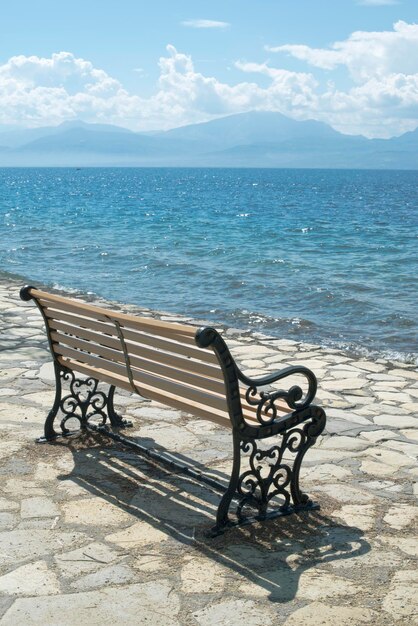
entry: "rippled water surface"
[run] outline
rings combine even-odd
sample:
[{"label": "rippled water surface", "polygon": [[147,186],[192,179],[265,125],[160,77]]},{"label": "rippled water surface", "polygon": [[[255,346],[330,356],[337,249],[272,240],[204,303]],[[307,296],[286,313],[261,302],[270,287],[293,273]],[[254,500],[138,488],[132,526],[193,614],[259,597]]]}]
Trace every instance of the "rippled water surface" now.
[{"label": "rippled water surface", "polygon": [[418,213],[417,172],[379,171],[214,169],[0,169],[0,268],[5,273],[17,274],[31,281],[96,293],[105,297],[220,322],[240,328],[252,328],[277,336],[413,358],[418,354],[417,337]]}]

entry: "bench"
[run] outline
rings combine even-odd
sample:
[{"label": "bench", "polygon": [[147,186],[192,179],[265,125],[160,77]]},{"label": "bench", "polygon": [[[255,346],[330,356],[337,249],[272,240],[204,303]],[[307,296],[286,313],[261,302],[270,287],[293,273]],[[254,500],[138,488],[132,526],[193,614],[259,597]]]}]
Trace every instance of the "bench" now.
[{"label": "bench", "polygon": [[[43,317],[54,365],[56,383],[55,400],[45,422],[43,442],[73,433],[69,425],[76,420],[77,428],[98,430],[119,441],[135,447],[149,456],[161,458],[158,452],[120,434],[120,430],[131,425],[116,412],[114,406],[115,388],[121,388],[232,430],[232,469],[227,488],[216,480],[171,461],[172,465],[211,484],[223,492],[217,511],[214,533],[222,532],[228,526],[285,514],[302,509],[318,508],[299,487],[299,475],[302,459],[324,428],[326,419],[323,409],[313,404],[317,386],[315,375],[305,366],[291,366],[260,378],[247,377],[237,365],[220,333],[210,326],[202,328],[117,312],[58,295],[26,285],[19,293],[23,301],[34,300]],[[299,385],[293,385],[287,390],[277,388],[278,382],[290,377],[302,377],[305,394]],[[233,500],[236,504],[236,519],[229,518]],[[56,418],[60,419],[59,432],[55,429]],[[106,383],[106,391],[99,389],[99,383]],[[275,445],[265,445],[277,436]],[[269,510],[277,500],[280,505]]]}]

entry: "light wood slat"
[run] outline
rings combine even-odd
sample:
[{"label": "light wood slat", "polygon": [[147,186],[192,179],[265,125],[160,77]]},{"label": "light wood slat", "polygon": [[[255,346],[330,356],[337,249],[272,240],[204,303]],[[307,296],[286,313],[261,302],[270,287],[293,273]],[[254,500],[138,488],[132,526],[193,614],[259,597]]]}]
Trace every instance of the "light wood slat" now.
[{"label": "light wood slat", "polygon": [[[245,398],[245,392],[241,391],[240,393],[242,409],[245,416],[247,420],[253,421],[259,423],[256,417],[257,411],[257,407],[252,406],[248,404]],[[285,404],[276,402],[276,405],[279,412],[286,414],[291,412],[290,408]],[[222,387],[221,394],[225,396],[225,388],[222,381]],[[211,390],[219,393],[220,389],[219,387]],[[130,392],[132,389],[128,381],[128,386],[123,388],[128,388]],[[124,361],[122,357],[119,362],[124,366]],[[89,344],[89,347],[94,347]],[[125,380],[128,380],[127,376]],[[102,370],[105,371],[105,369]]]},{"label": "light wood slat", "polygon": [[[191,401],[186,402],[180,397],[168,393],[163,394],[158,390],[151,388],[147,388],[149,398],[171,407],[214,422],[224,427],[231,428],[232,426],[229,415],[226,411],[220,411],[214,408],[209,410],[206,405]],[[75,360],[59,356],[58,361],[64,366],[112,385],[132,391],[130,384],[128,380],[116,374],[112,375],[102,369],[79,363]],[[253,419],[251,415],[244,414],[245,419],[253,426],[259,426],[258,422]]]},{"label": "light wood slat", "polygon": [[[152,371],[161,375],[167,374],[163,381],[182,387],[184,386],[176,382],[180,377],[174,376],[173,367],[196,376],[179,382],[188,385],[199,379],[199,375],[212,378],[216,385],[207,382],[206,387],[215,393],[219,391],[218,380],[224,388],[222,373],[216,357],[211,350],[205,350],[194,347],[194,337],[196,329],[190,326],[167,322],[120,313],[38,290],[31,290],[31,295],[37,298],[49,320],[50,327],[59,330],[73,334],[71,330],[65,329],[65,321],[75,325],[75,338],[79,334],[90,333],[83,338],[110,349],[105,358],[115,358],[114,354],[110,356],[113,350],[120,356],[119,347],[120,341],[112,320],[118,320],[123,327],[124,336],[132,341],[126,341],[129,350],[133,352],[131,359],[140,359],[132,367],[147,367],[147,371]],[[116,385],[131,389],[126,373],[124,362],[117,355],[121,368],[118,373],[109,374],[104,370],[103,376],[116,380]],[[254,423],[257,408],[246,403],[245,392],[241,392],[242,409],[246,419]],[[152,350],[143,355],[144,348],[143,344],[162,350],[168,350],[174,354],[159,354]],[[158,392],[163,401],[170,392],[165,388],[149,387]],[[285,403],[280,404],[276,403],[277,408],[285,413],[292,411]],[[148,368],[149,360],[159,367],[158,371]],[[114,367],[115,361],[105,361],[108,369]],[[200,383],[197,389],[202,389],[207,396],[212,397]],[[185,401],[187,406],[194,401],[190,398]],[[226,405],[224,391],[221,402]],[[75,350],[78,359],[81,353]],[[143,381],[138,385],[147,386]],[[125,324],[134,327],[125,328]],[[99,361],[103,364],[103,359],[99,357]],[[99,337],[94,331],[100,332]],[[165,362],[161,362],[162,355]]]},{"label": "light wood slat", "polygon": [[[165,338],[169,340],[177,341],[186,345],[196,347],[195,339],[195,335],[198,328],[196,327],[189,327],[193,330],[188,334],[173,332],[166,328],[153,327],[143,326],[141,322],[137,324],[135,321],[129,322],[120,321],[119,322],[125,332],[127,330],[147,333],[154,336]],[[139,321],[144,318],[138,318]]]},{"label": "light wood slat", "polygon": [[[131,341],[136,344],[145,345],[165,351],[195,359],[211,365],[219,366],[216,356],[211,349],[203,349],[198,347],[194,344],[189,346],[169,338],[163,338],[137,331],[123,329],[123,333],[126,343],[130,345]],[[49,326],[53,328],[56,321],[62,321],[67,322],[77,327],[90,329],[115,337],[119,340],[115,326],[111,324],[108,325],[104,323],[91,320],[84,320],[75,316],[63,313],[56,317],[57,312],[46,307],[44,311],[48,319]]]},{"label": "light wood slat", "polygon": [[137,317],[137,324],[133,321],[127,322],[123,320],[118,320],[116,316],[110,310],[108,315],[98,314],[95,318],[84,315],[84,311],[80,311],[76,305],[71,306],[69,305],[61,308],[55,304],[42,300],[38,300],[44,311],[48,310],[49,317],[61,319],[61,313],[67,314],[69,313],[79,318],[79,324],[89,327],[93,322],[107,324],[114,324],[115,319],[124,328],[139,332],[143,332],[173,340],[178,341],[187,345],[195,346],[194,336],[197,329],[193,329],[193,333],[187,335],[173,331],[170,331],[164,327],[161,328],[154,326],[143,325],[141,320],[146,318]]},{"label": "light wood slat", "polygon": [[[229,414],[225,411],[220,411],[215,408],[210,408],[205,404],[198,403],[191,400],[185,400],[182,398],[166,392],[163,394],[160,390],[144,385],[144,389],[147,393],[145,397],[154,400],[178,410],[186,412],[195,416],[210,420],[224,427],[231,428],[231,424]],[[132,391],[128,380],[115,374],[112,375],[100,368],[81,363],[75,360],[59,356],[58,360],[64,366],[112,385]]]},{"label": "light wood slat", "polygon": [[[56,320],[49,320],[50,327],[74,334],[78,336],[77,332],[86,333],[86,339],[90,338],[95,341],[98,337],[97,344],[99,341],[104,345],[116,349],[120,347],[120,342],[119,338],[115,337],[104,336],[102,333],[98,334],[87,330],[67,325]],[[186,363],[190,363],[190,371],[196,370],[196,373],[214,378],[214,372],[219,373],[219,380],[223,381],[222,373],[218,364],[213,368],[215,372],[211,370],[212,366],[194,361],[187,360]],[[245,391],[240,391],[242,407],[252,414],[256,414],[256,408],[247,403],[245,397]],[[276,401],[276,405],[279,411],[286,413],[290,413],[291,409],[286,405],[284,401]],[[176,366],[181,365],[175,361],[176,356],[171,359],[169,354],[165,354],[164,357],[169,365]],[[146,352],[144,355],[147,358],[151,358],[150,354]],[[133,345],[127,342],[128,349]],[[72,321],[72,316],[65,316]]]},{"label": "light wood slat", "polygon": [[164,378],[160,378],[151,374],[133,369],[133,373],[134,381],[138,384],[140,389],[143,384],[159,389],[163,392],[167,392],[176,396],[206,404],[212,408],[217,408],[221,410],[227,410],[227,404],[225,394],[221,395],[215,394],[205,389],[192,387],[184,383],[180,383],[175,380]]},{"label": "light wood slat", "polygon": [[[226,410],[227,406],[225,396],[223,397],[170,380],[161,378],[138,370],[133,370],[133,375],[135,384],[142,396],[142,389],[149,388],[157,389],[162,392],[172,394],[176,396],[183,397],[187,401],[196,401],[208,405],[211,409],[216,408],[222,410]],[[126,367],[114,362],[110,361],[81,352],[69,347],[55,344],[54,349],[57,354],[75,359],[83,363],[114,373],[124,376],[126,372]]]},{"label": "light wood slat", "polygon": [[222,371],[218,363],[214,365],[198,361],[167,353],[163,353],[143,347],[138,348],[138,346],[134,345],[129,342],[125,342],[131,359],[141,358],[156,362],[173,367],[178,370],[201,376],[208,380],[212,380],[224,384],[224,379]]},{"label": "light wood slat", "polygon": [[100,369],[101,370],[112,374],[116,374],[124,378],[128,378],[127,370],[125,364],[115,362],[107,360],[107,359],[92,355],[80,351],[70,347],[54,343],[54,352],[58,355],[68,357]]},{"label": "light wood slat", "polygon": [[63,366],[73,371],[92,376],[101,382],[121,388],[132,393],[132,387],[129,380],[126,375],[124,376],[114,373],[110,373],[109,371],[96,367],[96,368],[61,355],[57,355],[57,361]]},{"label": "light wood slat", "polygon": [[[193,356],[191,357],[171,351],[171,346],[169,351],[160,347],[144,346],[136,342],[129,341],[130,334],[124,333],[125,343],[130,355],[142,357],[155,361],[163,362],[167,361],[170,365],[174,365],[180,369],[190,372],[200,373],[204,376],[218,380],[223,380],[223,376],[221,368],[216,358],[208,362],[203,351],[198,348],[192,352]],[[162,342],[157,344],[163,346]],[[214,354],[208,356],[214,357]],[[204,355],[203,359],[199,358]]]},{"label": "light wood slat", "polygon": [[[153,350],[143,346],[126,342],[127,348],[131,353],[145,359],[163,363],[179,369],[218,380],[223,382],[223,375],[219,364],[213,365],[185,357],[181,355],[174,355]],[[87,329],[77,327],[55,320],[48,320],[48,324],[51,330],[55,330],[88,340],[100,345],[106,346],[121,351],[121,344],[119,338],[106,336]]]},{"label": "light wood slat", "polygon": [[[120,349],[120,343],[119,338],[115,338],[92,332],[85,329],[80,329],[55,320],[49,320],[50,327],[55,328],[64,332],[68,332],[77,336],[79,332],[83,334],[83,337],[87,338],[112,348]],[[184,364],[181,364],[184,369],[187,369],[182,365],[191,364],[187,370],[204,376],[210,376],[215,379],[215,373],[219,375],[219,380],[223,382],[223,377],[219,365],[212,368],[213,366],[186,359]],[[245,395],[245,391],[241,390],[240,394],[241,398],[242,407],[252,414],[256,414],[256,407],[250,405],[246,402]],[[175,359],[180,358],[165,353],[164,358],[169,366],[180,367],[180,362]],[[278,410],[284,413],[290,413],[291,410],[284,401],[276,401],[276,405]],[[148,359],[152,358],[151,352],[147,352],[142,347],[141,354],[144,350],[144,356]],[[129,348],[132,344],[127,342]]]},{"label": "light wood slat", "polygon": [[[215,365],[219,367],[218,361],[212,349],[205,349],[199,348],[194,342],[194,345],[187,345],[174,341],[170,341],[170,338],[161,338],[154,335],[148,335],[134,331],[123,329],[123,333],[126,343],[131,342],[138,344],[144,344],[168,352],[176,353],[199,360],[204,363]],[[131,345],[130,350],[134,349]]]},{"label": "light wood slat", "polygon": [[[181,367],[187,371],[190,371],[204,376],[208,376],[223,381],[223,375],[218,363],[214,366],[188,359],[182,365],[180,362],[180,357],[173,356],[165,353],[164,357],[167,361],[167,364],[176,367]],[[116,349],[120,348],[120,339],[106,336],[101,333],[96,333],[86,329],[82,329],[54,320],[49,320],[49,327],[73,334],[77,336],[82,335],[83,338],[90,339],[107,346]],[[249,405],[246,400],[245,395],[245,391],[241,390],[240,392],[242,407],[252,413],[256,414],[256,407]],[[283,401],[276,401],[276,406],[278,410],[284,413],[290,413],[292,409]],[[151,354],[144,351],[144,357],[151,360]],[[128,347],[132,346],[131,342],[127,342]],[[190,364],[187,370],[185,364]]]},{"label": "light wood slat", "polygon": [[152,328],[161,331],[165,330],[170,334],[179,334],[194,337],[196,330],[194,327],[173,322],[166,322],[159,320],[116,312],[110,310],[99,306],[88,304],[78,300],[72,299],[35,289],[30,290],[32,296],[36,298],[41,302],[50,303],[54,303],[57,308],[62,308],[65,310],[71,310],[80,311],[87,317],[92,317],[101,321],[109,316],[113,319],[132,324],[136,327],[141,326],[145,328]]},{"label": "light wood slat", "polygon": [[77,327],[92,329],[104,334],[115,336],[117,337],[117,333],[115,325],[111,321],[104,322],[100,322],[96,320],[92,320],[53,309],[45,305],[42,310],[49,321],[58,321],[67,322]]},{"label": "light wood slat", "polygon": [[108,360],[125,364],[124,356],[119,343],[118,349],[113,349],[106,346],[100,345],[94,342],[84,340],[78,337],[66,335],[56,331],[52,330],[50,334],[54,344],[54,348],[57,344],[61,345],[65,345],[89,353],[94,354]]},{"label": "light wood slat", "polygon": [[59,331],[63,333],[91,341],[96,344],[100,344],[117,350],[121,350],[121,345],[119,337],[115,336],[104,335],[102,332],[96,332],[89,329],[75,326],[58,320],[48,319],[48,325],[51,331]]},{"label": "light wood slat", "polygon": [[[138,354],[149,360],[164,358],[168,365],[198,374],[204,376],[210,377],[223,382],[223,375],[217,360],[215,365],[203,363],[189,358],[185,359],[171,354],[164,354],[159,353],[155,354],[142,346],[126,342],[128,347],[132,349],[132,354]],[[50,319],[49,324],[50,328],[62,331],[78,337],[91,340],[98,344],[104,345],[113,349],[120,350],[120,341],[118,336],[111,337],[100,332],[94,332],[87,329],[78,327],[55,320]],[[241,390],[240,394],[243,407],[248,409],[251,413],[256,413],[256,408],[248,404],[245,397],[245,391]],[[284,401],[276,401],[276,405],[279,411],[289,413],[291,410]],[[69,316],[65,316],[71,321],[76,318]]]},{"label": "light wood slat", "polygon": [[[225,398],[225,386],[223,380],[215,380],[207,377],[203,377],[193,372],[187,371],[172,367],[164,361],[152,361],[142,358],[130,355],[129,359],[133,375],[139,369],[139,373],[146,372],[158,375],[173,381],[182,383],[196,387],[204,392],[211,391]],[[120,349],[116,350],[75,337],[66,335],[52,331],[50,336],[54,342],[87,352],[115,362],[121,363],[125,366],[125,358],[123,353]],[[153,356],[157,356],[154,351]]]}]

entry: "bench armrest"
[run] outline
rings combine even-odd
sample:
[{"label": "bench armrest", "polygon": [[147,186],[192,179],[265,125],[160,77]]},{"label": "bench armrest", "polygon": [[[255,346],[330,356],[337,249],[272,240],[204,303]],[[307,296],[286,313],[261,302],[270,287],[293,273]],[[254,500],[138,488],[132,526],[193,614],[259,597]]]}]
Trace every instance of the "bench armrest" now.
[{"label": "bench armrest", "polygon": [[[246,392],[246,401],[251,405],[258,406],[261,412],[269,415],[269,422],[273,411],[275,414],[275,407],[274,402],[279,399],[283,399],[289,407],[294,410],[300,410],[309,406],[313,401],[315,397],[317,389],[317,381],[316,377],[312,371],[306,367],[302,366],[289,366],[279,371],[260,378],[253,378],[246,376],[237,366],[237,373],[239,380],[249,387]],[[308,389],[305,397],[300,386],[294,385],[287,390],[282,389],[270,392],[258,391],[259,387],[270,385],[282,379],[296,374],[301,374],[307,379]]]},{"label": "bench armrest", "polygon": [[[248,404],[256,407],[257,419],[262,426],[270,426],[275,422],[279,408],[275,403],[277,399],[282,399],[293,412],[308,408],[313,402],[317,388],[317,379],[311,370],[304,366],[289,366],[279,371],[260,378],[251,378],[241,372],[221,335],[213,327],[204,327],[197,330],[195,338],[197,345],[202,348],[210,347],[214,350],[222,369],[227,392],[227,398],[231,415],[242,413],[241,396],[239,388],[239,380],[246,385],[245,399]],[[280,390],[268,392],[257,390],[259,388],[296,374],[301,374],[307,381],[309,387],[305,396],[300,386],[294,385],[287,390]],[[235,421],[232,417],[233,425],[237,425]]]}]

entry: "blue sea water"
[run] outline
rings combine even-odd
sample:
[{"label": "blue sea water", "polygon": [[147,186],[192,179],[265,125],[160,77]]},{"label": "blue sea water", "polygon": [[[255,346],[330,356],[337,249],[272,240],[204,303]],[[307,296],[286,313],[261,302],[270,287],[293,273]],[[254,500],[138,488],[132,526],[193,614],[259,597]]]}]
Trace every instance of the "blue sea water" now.
[{"label": "blue sea water", "polygon": [[412,360],[417,359],[418,198],[417,194],[418,172],[401,171],[132,168],[63,169],[57,168],[0,168],[0,271],[20,276],[32,284],[41,282],[160,310],[170,311],[271,335]]}]

